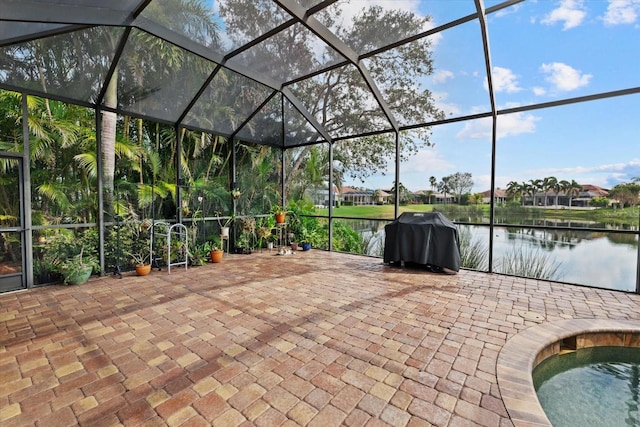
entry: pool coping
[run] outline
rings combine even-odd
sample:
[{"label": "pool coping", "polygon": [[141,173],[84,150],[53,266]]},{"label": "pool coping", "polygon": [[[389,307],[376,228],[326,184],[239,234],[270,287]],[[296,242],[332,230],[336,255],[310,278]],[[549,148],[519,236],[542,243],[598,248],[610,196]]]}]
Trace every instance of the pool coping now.
[{"label": "pool coping", "polygon": [[609,334],[613,340],[585,340],[578,348],[591,347],[601,345],[621,345],[640,346],[640,322],[627,320],[599,319],[568,319],[539,324],[522,331],[507,341],[499,354],[497,362],[497,381],[504,404],[515,427],[552,426],[538,400],[533,383],[532,372],[534,367],[544,359],[558,353],[562,340],[576,336],[595,334]]}]

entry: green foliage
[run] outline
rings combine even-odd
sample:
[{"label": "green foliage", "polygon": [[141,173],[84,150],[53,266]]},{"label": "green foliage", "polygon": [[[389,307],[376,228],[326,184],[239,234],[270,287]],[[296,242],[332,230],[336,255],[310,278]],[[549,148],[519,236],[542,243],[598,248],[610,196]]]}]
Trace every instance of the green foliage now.
[{"label": "green foliage", "polygon": [[458,227],[459,232],[459,236],[461,259],[461,266],[465,268],[479,270],[488,270],[488,258],[489,252],[488,247],[483,244],[482,240],[476,237],[474,238],[469,228],[467,227]]},{"label": "green foliage", "polygon": [[521,244],[516,246],[511,246],[496,262],[496,271],[506,274],[524,277],[528,277],[546,280],[560,280],[561,276],[559,272],[562,263],[556,261],[552,258],[550,253],[542,253],[541,248],[532,248]]},{"label": "green foliage", "polygon": [[86,233],[75,235],[73,231],[62,229],[55,234],[48,238],[42,263],[53,268],[58,273],[64,277],[65,283],[68,283],[69,278],[83,270],[88,269],[95,270],[99,268],[98,260],[95,247],[91,243],[91,236]]},{"label": "green foliage", "polygon": [[616,185],[610,190],[609,195],[610,198],[615,199],[619,201],[622,207],[629,206],[633,207],[638,205],[640,201],[640,183],[634,182],[630,182]]},{"label": "green foliage", "polygon": [[350,253],[363,254],[363,243],[360,234],[354,230],[342,221],[337,220],[333,222],[333,234],[332,236],[333,250]]},{"label": "green foliage", "polygon": [[610,201],[607,197],[595,196],[597,197],[592,198],[590,202],[590,206],[596,207],[600,207],[604,208],[609,206],[611,202]]},{"label": "green foliage", "polygon": [[457,172],[451,175],[443,177],[441,182],[438,185],[438,189],[445,194],[452,194],[456,196],[456,200],[461,204],[461,197],[470,192],[473,186],[473,182],[471,173],[465,172],[466,173]]}]

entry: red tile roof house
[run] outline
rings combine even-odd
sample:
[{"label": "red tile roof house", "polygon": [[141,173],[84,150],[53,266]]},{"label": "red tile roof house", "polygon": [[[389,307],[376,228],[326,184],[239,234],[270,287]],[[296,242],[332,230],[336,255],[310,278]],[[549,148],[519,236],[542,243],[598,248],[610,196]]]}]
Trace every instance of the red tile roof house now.
[{"label": "red tile roof house", "polygon": [[[494,193],[494,202],[497,204],[503,204],[507,202],[508,196],[506,191],[498,188]],[[481,193],[482,195],[482,203],[488,204],[491,200],[491,192],[492,191],[488,190]]]},{"label": "red tile roof house", "polygon": [[384,190],[357,189],[345,186],[341,190],[341,200],[348,205],[363,205],[384,204],[389,203],[389,199],[392,195]]}]

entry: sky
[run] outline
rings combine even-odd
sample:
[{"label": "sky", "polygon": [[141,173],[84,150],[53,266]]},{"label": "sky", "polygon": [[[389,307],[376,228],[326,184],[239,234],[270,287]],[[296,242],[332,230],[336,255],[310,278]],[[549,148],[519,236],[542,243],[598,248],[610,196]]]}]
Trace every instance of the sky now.
[{"label": "sky", "polygon": [[[550,102],[640,86],[640,0],[529,0],[489,15],[487,20],[491,56],[492,78],[498,110]],[[550,176],[608,188],[640,176],[640,93],[625,96],[498,116],[496,154],[496,187],[505,188],[510,181],[522,182]],[[423,78],[418,84],[432,92],[438,106],[451,118],[491,111],[479,24],[474,21],[444,31],[433,39],[434,74]],[[436,145],[423,150],[401,165],[400,182],[411,191],[430,189],[429,176],[440,178],[457,172],[471,172],[474,182],[473,193],[489,190],[491,181],[491,119],[482,119],[432,127],[431,141]],[[472,13],[473,2],[469,0],[420,0],[368,1],[354,1],[359,5],[375,3],[387,7],[402,7],[422,15],[430,14],[437,26]],[[390,160],[387,174],[374,175],[363,181],[346,179],[345,185],[372,188],[391,188],[394,178],[394,166]],[[486,8],[500,2],[485,0]]]}]

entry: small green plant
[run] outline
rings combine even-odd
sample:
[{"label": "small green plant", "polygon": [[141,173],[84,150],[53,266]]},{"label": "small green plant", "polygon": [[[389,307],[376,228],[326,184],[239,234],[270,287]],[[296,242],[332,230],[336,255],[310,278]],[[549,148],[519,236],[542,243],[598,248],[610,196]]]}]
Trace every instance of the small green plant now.
[{"label": "small green plant", "polygon": [[274,204],[271,206],[270,213],[275,214],[285,214],[289,212],[289,211],[280,205],[278,204]]},{"label": "small green plant", "polygon": [[469,228],[467,227],[459,227],[460,252],[461,254],[461,266],[469,269],[484,270],[488,270],[488,247],[486,247],[480,239],[474,238]]},{"label": "small green plant", "polygon": [[497,266],[497,270],[502,273],[524,277],[528,277],[546,280],[560,280],[562,275],[560,273],[561,262],[556,261],[547,253],[541,253],[540,248],[531,249],[521,244],[519,245],[510,247],[498,261]]},{"label": "small green plant", "polygon": [[208,251],[207,252],[218,250],[222,250],[223,249],[220,236],[212,236],[209,241],[206,242],[207,247]]},{"label": "small green plant", "polygon": [[69,230],[60,230],[48,239],[42,261],[42,263],[50,268],[56,273],[62,276],[65,284],[72,284],[74,276],[80,272],[89,272],[86,276],[88,278],[92,271],[99,268],[98,258],[95,250],[91,243],[91,233],[80,233],[77,235]]},{"label": "small green plant", "polygon": [[87,280],[93,271],[95,269],[99,268],[99,265],[97,257],[93,255],[84,255],[84,247],[82,247],[79,254],[65,260],[59,263],[57,268],[59,273],[64,277],[64,284],[80,284]]}]

